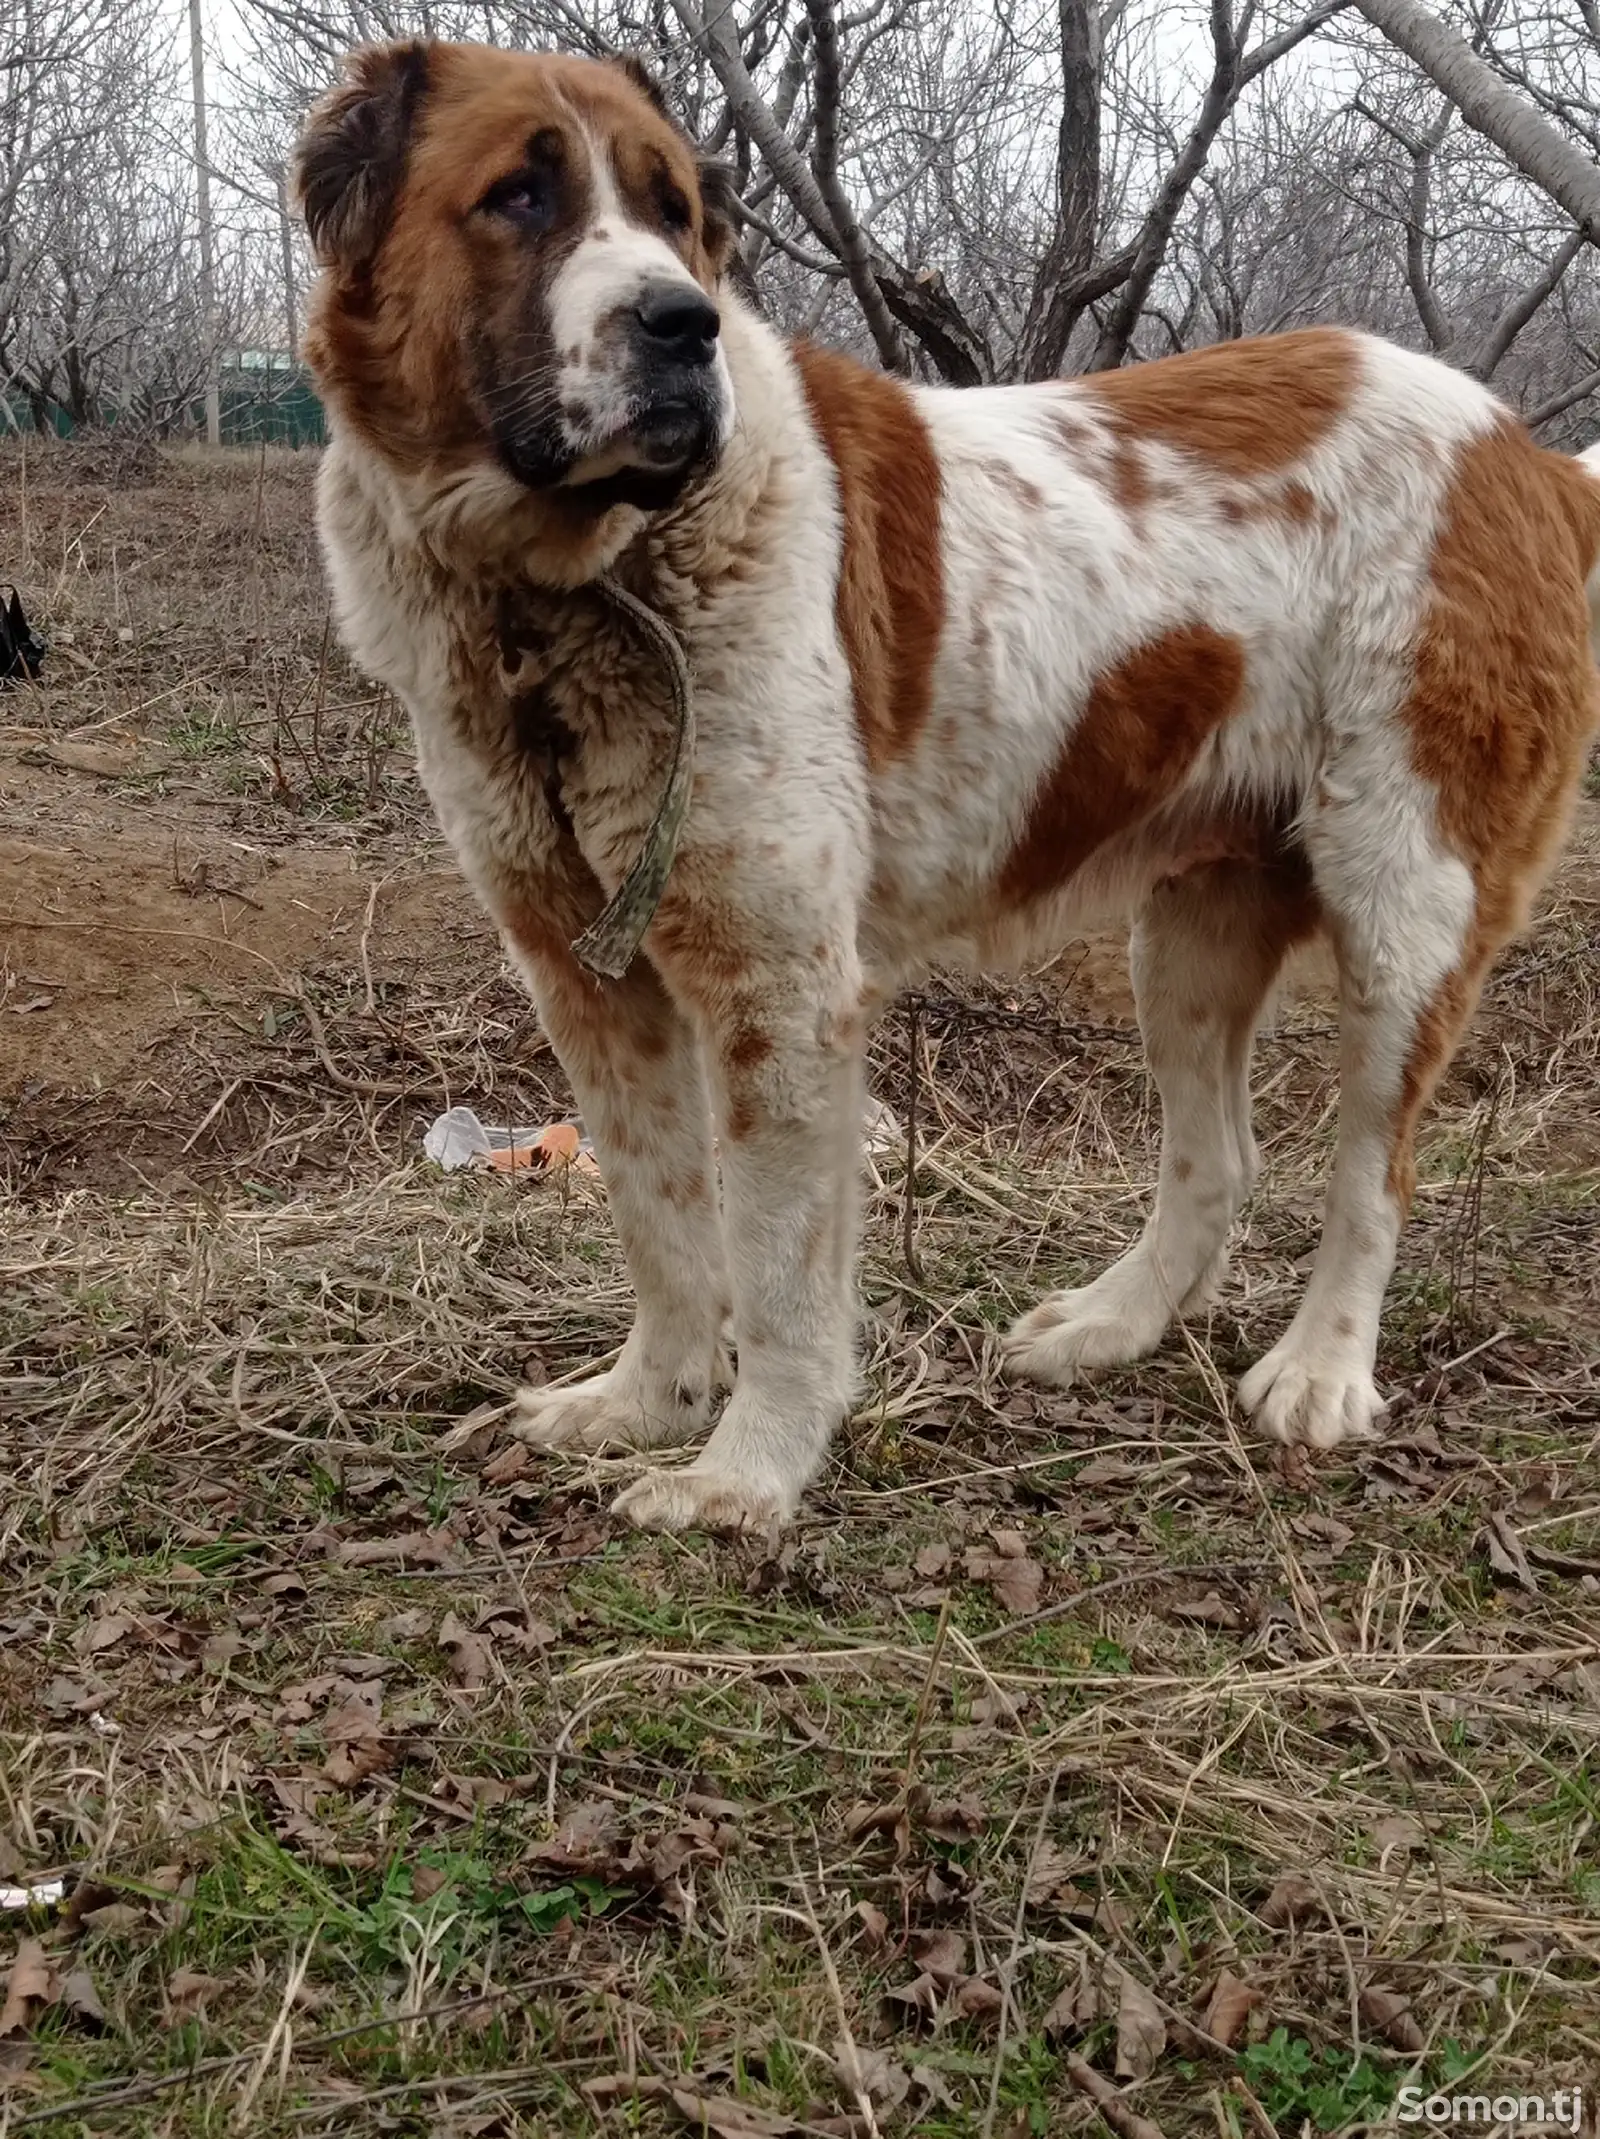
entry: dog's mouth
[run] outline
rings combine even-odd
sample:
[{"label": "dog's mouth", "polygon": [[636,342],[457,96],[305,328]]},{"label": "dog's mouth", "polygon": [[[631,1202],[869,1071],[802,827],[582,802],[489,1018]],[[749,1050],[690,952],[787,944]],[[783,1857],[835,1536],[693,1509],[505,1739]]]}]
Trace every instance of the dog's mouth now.
[{"label": "dog's mouth", "polygon": [[630,428],[631,441],[639,466],[661,474],[673,468],[686,468],[706,458],[712,445],[712,416],[701,395],[664,397],[643,408]]},{"label": "dog's mouth", "polygon": [[686,477],[714,458],[717,429],[715,411],[704,393],[689,391],[654,395],[636,405],[622,426],[595,448],[577,455],[563,481],[565,487],[582,488],[630,471],[657,480],[680,474]]},{"label": "dog's mouth", "polygon": [[673,503],[691,483],[715,465],[724,431],[720,398],[710,381],[671,379],[631,396],[621,420],[585,437],[585,419],[569,414],[565,429],[542,425],[530,433],[517,425],[498,426],[494,443],[503,466],[526,488],[555,493],[575,505],[599,511],[624,502],[653,512]]}]

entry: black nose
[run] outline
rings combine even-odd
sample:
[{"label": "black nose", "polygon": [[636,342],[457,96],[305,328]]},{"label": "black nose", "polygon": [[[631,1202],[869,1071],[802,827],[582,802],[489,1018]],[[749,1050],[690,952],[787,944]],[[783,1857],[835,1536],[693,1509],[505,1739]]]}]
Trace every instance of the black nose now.
[{"label": "black nose", "polygon": [[673,282],[649,287],[634,308],[641,330],[653,353],[682,364],[703,365],[711,363],[721,322],[716,307],[697,289]]}]

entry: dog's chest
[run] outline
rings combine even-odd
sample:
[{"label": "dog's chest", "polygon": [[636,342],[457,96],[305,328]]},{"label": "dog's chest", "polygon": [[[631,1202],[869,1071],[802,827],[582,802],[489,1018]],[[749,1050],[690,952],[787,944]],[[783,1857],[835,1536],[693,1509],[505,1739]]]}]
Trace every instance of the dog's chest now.
[{"label": "dog's chest", "polygon": [[650,815],[671,744],[670,694],[658,661],[635,645],[598,595],[555,597],[534,589],[504,588],[487,597],[457,600],[437,658],[426,665],[439,681],[411,704],[420,772],[443,829],[470,873],[499,904],[499,886],[527,897],[560,848],[575,842],[603,883],[620,877]]}]

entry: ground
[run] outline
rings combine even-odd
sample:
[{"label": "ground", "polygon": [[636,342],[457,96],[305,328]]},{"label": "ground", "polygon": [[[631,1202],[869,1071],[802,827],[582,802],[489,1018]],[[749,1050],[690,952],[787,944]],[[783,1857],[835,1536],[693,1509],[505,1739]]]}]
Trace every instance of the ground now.
[{"label": "ground", "polygon": [[1222,1305],[1153,1360],[1065,1395],[1014,1392],[994,1378],[992,1334],[1049,1283],[1080,1280],[1134,1234],[1152,1173],[1152,1109],[1115,944],[1084,945],[1028,986],[936,989],[879,1037],[875,1089],[919,1122],[908,1262],[903,1144],[876,1152],[868,1207],[866,1394],[791,1535],[741,1543],[628,1535],[603,1512],[622,1466],[551,1463],[501,1438],[501,1407],[518,1381],[580,1372],[621,1341],[629,1303],[599,1185],[437,1174],[419,1132],[447,1104],[532,1123],[567,1111],[556,1066],[418,804],[401,723],[329,644],[304,460],[9,449],[0,463],[0,561],[55,642],[43,684],[0,694],[0,1413],[0,2125],[136,2133],[1063,2133],[1115,2131],[1246,2139],[1391,2127],[1402,2089],[1600,2097],[1600,1361],[1599,811],[1592,800],[1529,941],[1509,959],[1431,1122],[1380,1361],[1394,1414],[1378,1446],[1279,1464],[1234,1413],[1230,1382],[1283,1325],[1313,1241],[1335,1083],[1325,973],[1299,968],[1257,1065],[1266,1166]]}]

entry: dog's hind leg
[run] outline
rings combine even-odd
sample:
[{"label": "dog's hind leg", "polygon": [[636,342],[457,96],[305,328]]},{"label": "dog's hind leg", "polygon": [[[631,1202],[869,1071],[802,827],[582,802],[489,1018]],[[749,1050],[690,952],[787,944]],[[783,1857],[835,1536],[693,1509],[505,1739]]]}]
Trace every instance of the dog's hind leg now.
[{"label": "dog's hind leg", "polygon": [[1240,1401],[1267,1433],[1282,1441],[1324,1448],[1370,1436],[1385,1407],[1374,1378],[1381,1311],[1414,1181],[1413,1137],[1418,1115],[1456,1048],[1502,935],[1482,927],[1471,876],[1461,862],[1421,842],[1395,843],[1381,872],[1363,883],[1338,839],[1325,821],[1311,829],[1340,972],[1341,1054],[1338,1138],[1322,1233],[1304,1296],[1283,1337],[1240,1381]]},{"label": "dog's hind leg", "polygon": [[1150,1217],[1138,1242],[1091,1285],[1050,1295],[1013,1327],[1004,1346],[1008,1372],[1050,1384],[1067,1386],[1081,1370],[1131,1361],[1154,1351],[1175,1314],[1196,1310],[1207,1302],[1225,1269],[1227,1234],[1254,1181],[1256,1158],[1250,1122],[1249,1065],[1257,1022],[1287,949],[1316,925],[1316,909],[1303,866],[1292,858],[1270,867],[1223,861],[1160,885],[1140,913],[1133,936],[1132,969],[1140,1025],[1161,1101],[1162,1133],[1158,1188]]}]

